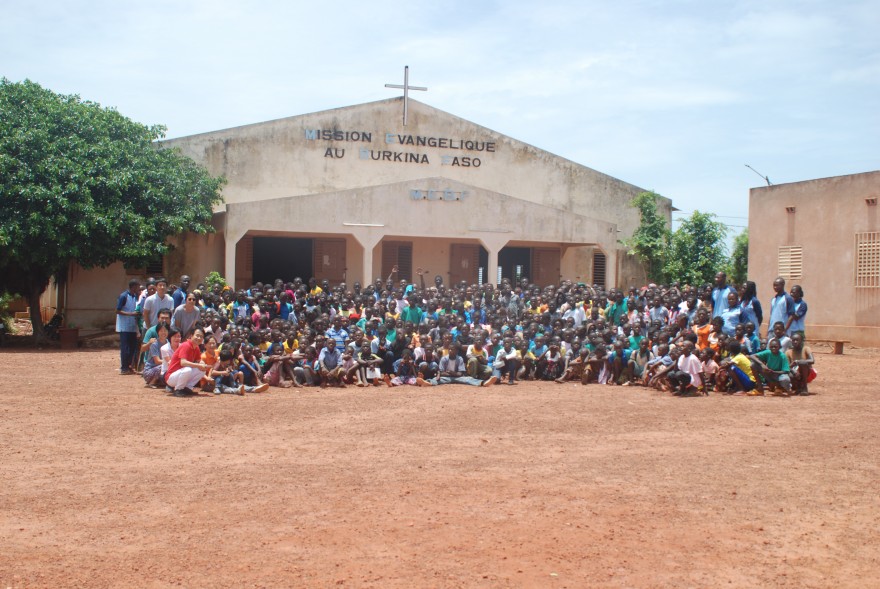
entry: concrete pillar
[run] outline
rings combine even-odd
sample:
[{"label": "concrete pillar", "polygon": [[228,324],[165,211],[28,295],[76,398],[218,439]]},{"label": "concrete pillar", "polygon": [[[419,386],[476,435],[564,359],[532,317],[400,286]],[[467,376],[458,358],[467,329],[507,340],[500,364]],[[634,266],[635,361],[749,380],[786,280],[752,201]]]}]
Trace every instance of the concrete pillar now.
[{"label": "concrete pillar", "polygon": [[372,276],[373,270],[373,251],[377,244],[383,239],[384,235],[381,228],[360,228],[354,232],[354,237],[363,246],[363,254],[362,263],[363,261],[361,283],[364,288],[368,285],[373,284],[374,276]]},{"label": "concrete pillar", "polygon": [[500,249],[495,249],[487,248],[488,254],[488,266],[487,271],[488,275],[485,280],[488,283],[490,283],[496,287],[498,283],[498,253]]},{"label": "concrete pillar", "polygon": [[365,246],[364,245],[362,273],[361,283],[362,287],[366,287],[367,285],[372,284],[373,277],[371,276],[373,263],[373,247]]},{"label": "concrete pillar", "polygon": [[246,232],[232,231],[227,227],[225,243],[224,277],[228,285],[235,289],[236,269],[236,255],[238,243]]},{"label": "concrete pillar", "polygon": [[232,239],[228,237],[225,243],[225,260],[224,277],[228,285],[234,288],[235,284],[236,247],[238,239]]},{"label": "concrete pillar", "polygon": [[484,234],[480,239],[481,243],[488,253],[488,267],[487,271],[488,275],[485,279],[485,282],[490,283],[497,286],[498,282],[498,255],[501,249],[506,245],[508,241],[506,237],[491,237]]},{"label": "concrete pillar", "polygon": [[620,288],[626,288],[628,285],[620,284],[618,279],[621,270],[620,266],[621,262],[619,255],[620,250],[616,247],[609,247],[603,251],[606,253],[606,286],[608,287],[612,286]]}]

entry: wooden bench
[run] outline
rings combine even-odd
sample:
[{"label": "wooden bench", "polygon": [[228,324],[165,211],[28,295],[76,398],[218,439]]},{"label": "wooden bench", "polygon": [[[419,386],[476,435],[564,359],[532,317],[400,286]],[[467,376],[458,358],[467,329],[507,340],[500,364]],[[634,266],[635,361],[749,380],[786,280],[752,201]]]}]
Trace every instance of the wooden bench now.
[{"label": "wooden bench", "polygon": [[844,344],[848,344],[852,341],[847,340],[821,339],[813,339],[808,343],[827,343],[832,345],[832,354],[837,355],[842,355],[844,348]]}]

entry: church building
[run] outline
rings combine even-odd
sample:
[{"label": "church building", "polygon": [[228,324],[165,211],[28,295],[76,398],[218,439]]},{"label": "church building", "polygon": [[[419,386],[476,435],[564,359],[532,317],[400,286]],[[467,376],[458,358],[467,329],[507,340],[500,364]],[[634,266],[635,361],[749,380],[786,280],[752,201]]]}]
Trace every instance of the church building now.
[{"label": "church building", "polygon": [[[94,301],[106,299],[107,293],[124,287],[128,276],[165,276],[174,283],[185,272],[198,284],[211,271],[219,271],[237,290],[258,282],[314,277],[334,283],[369,283],[389,276],[396,267],[395,279],[412,281],[421,267],[429,278],[440,275],[446,283],[496,283],[503,277],[528,280],[541,286],[567,279],[610,287],[643,284],[645,271],[621,244],[639,226],[639,212],[629,204],[643,189],[406,97],[401,97],[163,141],[161,148],[176,148],[228,182],[223,190],[225,202],[214,210],[215,234],[176,236],[176,250],[149,269],[124,269],[121,264],[98,270],[72,269],[68,284],[67,321],[95,329],[113,320],[95,308]],[[662,197],[657,204],[661,215],[671,218],[671,201]]]}]

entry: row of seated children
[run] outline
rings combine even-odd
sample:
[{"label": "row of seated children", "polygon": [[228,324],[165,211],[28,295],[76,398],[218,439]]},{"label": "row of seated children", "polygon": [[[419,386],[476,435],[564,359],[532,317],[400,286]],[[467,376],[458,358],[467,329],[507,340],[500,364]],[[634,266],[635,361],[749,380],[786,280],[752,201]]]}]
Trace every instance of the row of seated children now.
[{"label": "row of seated children", "polygon": [[607,347],[601,344],[593,349],[583,347],[577,356],[566,361],[565,370],[556,382],[577,380],[585,384],[592,382],[603,384],[628,386],[636,384],[682,395],[706,394],[710,391],[736,393],[763,394],[765,382],[772,392],[808,394],[808,385],[816,376],[812,354],[801,333],[796,333],[790,338],[785,336],[783,323],[774,324],[774,335],[765,349],[756,343],[757,352],[736,338],[727,338],[723,333],[714,341],[710,338],[701,338],[696,326],[692,333],[684,330],[674,338],[665,333],[652,334],[653,348],[648,338],[632,336],[627,339],[620,338]]}]

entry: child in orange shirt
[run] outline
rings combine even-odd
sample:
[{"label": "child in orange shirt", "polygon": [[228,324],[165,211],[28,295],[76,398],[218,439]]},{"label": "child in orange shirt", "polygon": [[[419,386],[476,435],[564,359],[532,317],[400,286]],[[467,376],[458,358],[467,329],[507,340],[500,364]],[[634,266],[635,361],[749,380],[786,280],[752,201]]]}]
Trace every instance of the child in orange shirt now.
[{"label": "child in orange shirt", "polygon": [[[201,354],[201,359],[203,363],[212,368],[217,362],[219,358],[217,351],[218,342],[212,335],[206,337],[205,344],[205,351]],[[200,386],[204,392],[211,392],[214,388],[214,380],[207,375],[201,379]]]}]

